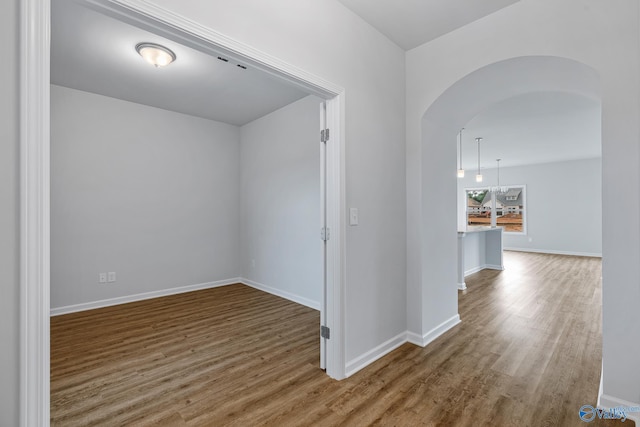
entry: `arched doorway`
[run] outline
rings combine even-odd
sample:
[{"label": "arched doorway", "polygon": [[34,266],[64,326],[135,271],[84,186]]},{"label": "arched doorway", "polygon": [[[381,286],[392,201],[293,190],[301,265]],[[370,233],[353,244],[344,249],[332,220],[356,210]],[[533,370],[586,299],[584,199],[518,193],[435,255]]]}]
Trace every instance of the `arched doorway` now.
[{"label": "arched doorway", "polygon": [[409,226],[417,231],[413,243],[409,240],[409,259],[416,260],[408,268],[409,285],[407,289],[408,313],[408,328],[413,342],[424,346],[460,321],[457,304],[457,270],[456,167],[456,139],[459,129],[484,109],[494,104],[512,97],[533,92],[568,92],[600,100],[600,80],[595,70],[579,62],[566,58],[547,56],[524,56],[505,60],[488,65],[465,76],[442,93],[427,109],[421,119],[420,188],[419,202],[414,205],[418,211],[409,213]]}]

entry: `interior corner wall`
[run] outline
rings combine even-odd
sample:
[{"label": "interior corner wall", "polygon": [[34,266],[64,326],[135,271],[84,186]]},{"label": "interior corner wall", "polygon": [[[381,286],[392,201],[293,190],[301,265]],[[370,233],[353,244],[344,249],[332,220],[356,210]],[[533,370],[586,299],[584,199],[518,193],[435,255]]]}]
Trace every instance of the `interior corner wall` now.
[{"label": "interior corner wall", "polygon": [[[422,272],[421,293],[421,321],[417,330],[411,328],[410,331],[421,336],[423,344],[428,342],[459,322],[458,307],[458,293],[457,258],[458,252],[457,217],[453,215],[441,215],[451,207],[456,205],[456,179],[453,173],[446,178],[442,176],[442,168],[447,169],[447,159],[456,159],[455,131],[441,124],[424,120],[423,135],[441,143],[433,144],[430,149],[422,151],[422,164],[427,165],[422,172],[422,187],[424,191],[422,201],[422,212],[420,226],[422,238],[422,253],[421,268]],[[455,164],[450,162],[450,170],[455,170]],[[450,140],[449,144],[443,142]]]},{"label": "interior corner wall", "polygon": [[[603,305],[603,394],[609,397],[608,402],[633,402],[640,406],[640,371],[636,368],[640,356],[640,318],[636,315],[640,298],[640,190],[640,78],[640,6],[636,0],[623,0],[616,2],[615,7],[596,0],[522,0],[506,8],[407,52],[406,59],[407,80],[406,91],[408,219],[415,218],[407,224],[409,230],[417,226],[415,211],[419,213],[423,179],[421,175],[421,128],[424,114],[443,92],[465,77],[492,64],[514,58],[546,56],[569,59],[586,65],[596,72],[600,80],[602,105]],[[407,258],[412,259],[416,254],[409,253]],[[455,158],[450,166],[454,170]]]},{"label": "interior corner wall", "polygon": [[344,148],[345,174],[344,178],[345,200],[343,222],[350,207],[359,208],[360,225],[345,228],[344,267],[344,293],[345,357],[347,361],[363,356],[370,362],[369,354],[389,351],[387,343],[397,337],[403,337],[406,330],[406,274],[405,119],[405,52],[337,1],[313,0],[303,2],[287,0],[238,0],[231,2],[187,2],[179,0],[153,0],[154,4],[172,11],[271,56],[322,78],[344,88],[343,130],[339,130]]},{"label": "interior corner wall", "polygon": [[[239,127],[58,86],[51,85],[51,307],[61,308],[161,291],[173,288],[228,280],[239,277]],[[98,283],[98,272],[116,272],[116,283]]]},{"label": "interior corner wall", "polygon": [[20,364],[19,351],[20,345],[19,336],[20,279],[19,270],[20,266],[19,253],[20,244],[19,195],[20,182],[19,171],[19,39],[19,2],[15,0],[8,0],[0,3],[0,54],[4,60],[0,70],[0,169],[2,173],[0,183],[0,279],[2,294],[0,301],[0,340],[2,344],[0,351],[0,426],[19,426],[19,380]]},{"label": "interior corner wall", "polygon": [[[504,233],[503,242],[505,249],[510,249],[537,252],[587,256],[602,256],[602,158],[594,158],[500,168],[501,185],[526,185],[526,217],[527,231],[525,235],[520,234]],[[482,186],[475,182],[473,174],[468,174],[463,178],[458,180],[459,201],[466,201],[465,188],[476,188]],[[488,183],[497,183],[497,169],[482,169]],[[458,203],[458,211],[464,217],[466,207],[464,203]]]},{"label": "interior corner wall", "polygon": [[240,234],[241,250],[240,261],[242,276],[248,283],[319,310],[321,305],[323,286],[323,254],[319,231],[321,207],[320,188],[320,172],[319,107],[322,100],[314,96],[308,96],[241,127],[240,132],[241,149],[240,160],[241,169],[240,202],[241,228]]}]

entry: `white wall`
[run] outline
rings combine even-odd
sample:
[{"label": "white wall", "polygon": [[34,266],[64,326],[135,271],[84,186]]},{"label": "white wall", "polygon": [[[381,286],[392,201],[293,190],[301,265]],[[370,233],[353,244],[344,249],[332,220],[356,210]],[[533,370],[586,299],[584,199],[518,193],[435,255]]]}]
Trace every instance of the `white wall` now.
[{"label": "white wall", "polygon": [[[407,149],[408,229],[420,229],[422,194],[430,194],[424,168],[432,154],[421,152],[435,147],[423,144],[423,115],[446,90],[465,77],[492,64],[514,58],[547,56],[571,59],[590,67],[599,76],[602,104],[603,248],[603,381],[605,400],[609,403],[626,401],[640,403],[640,371],[636,368],[640,356],[640,319],[636,314],[640,297],[640,197],[640,118],[640,8],[635,0],[621,0],[612,5],[593,0],[523,0],[513,5],[408,52],[407,59]],[[446,157],[437,157],[441,170],[437,186],[444,189],[448,170],[455,171],[455,136],[459,128],[473,116],[460,123],[448,122],[443,115],[438,124],[448,131],[440,134],[440,141],[450,141],[451,149],[437,148],[446,152]],[[420,259],[420,246],[410,239],[408,257],[410,261]],[[533,69],[541,79],[553,79],[546,68]],[[409,278],[419,277],[418,266],[410,263]],[[420,289],[411,289],[410,301],[421,292],[431,291],[428,286]],[[502,87],[520,83],[513,78],[502,82]],[[409,312],[414,314],[426,315],[414,307],[409,307]],[[449,109],[446,114],[455,114],[455,109]]]},{"label": "white wall", "polygon": [[241,170],[240,202],[241,210],[241,251],[240,260],[242,276],[253,284],[320,310],[323,283],[322,268],[323,264],[319,232],[320,224],[320,176],[319,107],[321,100],[314,96],[308,96],[240,128],[241,150],[240,160]]},{"label": "white wall", "polygon": [[405,197],[404,108],[404,52],[378,32],[336,1],[312,0],[302,2],[295,0],[221,0],[206,2],[186,2],[178,0],[153,0],[154,3],[345,88],[345,126],[346,208],[357,207],[360,213],[360,225],[346,229],[346,310],[346,360],[352,360],[382,345],[382,350],[389,348],[385,343],[403,334],[406,329],[405,263],[406,201]]},{"label": "white wall", "polygon": [[0,55],[4,60],[0,70],[0,169],[1,173],[0,188],[0,284],[2,295],[0,299],[0,342],[3,343],[0,350],[0,426],[18,426],[19,391],[19,285],[19,164],[18,93],[19,89],[18,70],[18,17],[19,4],[18,0],[8,0],[0,3]]},{"label": "white wall", "polygon": [[[322,254],[319,236],[320,200],[319,97],[309,96],[241,128],[54,85],[52,91],[52,264],[51,306],[57,311],[80,304],[89,307],[103,300],[128,297],[180,287],[234,279],[241,276],[255,286],[319,309],[322,295]],[[97,284],[98,272],[117,272],[116,284]]]},{"label": "white wall", "polygon": [[[541,252],[593,256],[602,256],[602,158],[569,161],[501,168],[500,175],[502,186],[526,184],[526,213],[527,235],[504,233],[503,242],[505,249],[511,249]],[[458,188],[459,196],[458,211],[464,222],[466,206],[462,202],[465,198],[465,188],[474,188],[480,186],[475,181],[474,174],[468,173],[464,178],[458,180]],[[483,169],[484,181],[487,185],[495,185],[497,181],[497,169]]]},{"label": "white wall", "polygon": [[[239,127],[53,85],[51,89],[51,228],[51,307],[56,308],[178,287],[231,279],[239,276]],[[98,284],[98,272],[117,272],[116,283]]]}]

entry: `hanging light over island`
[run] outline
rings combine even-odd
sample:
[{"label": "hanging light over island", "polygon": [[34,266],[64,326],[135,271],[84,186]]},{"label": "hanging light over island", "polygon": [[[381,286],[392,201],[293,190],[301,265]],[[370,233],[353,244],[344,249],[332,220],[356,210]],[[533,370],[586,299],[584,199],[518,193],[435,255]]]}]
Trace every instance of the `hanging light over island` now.
[{"label": "hanging light over island", "polygon": [[483,139],[484,138],[480,137],[475,138],[475,139],[477,143],[477,150],[478,154],[477,159],[477,170],[476,179],[475,179],[478,183],[483,181],[483,177],[481,173],[480,172],[480,143]]},{"label": "hanging light over island", "polygon": [[463,128],[462,127],[459,133],[459,163],[457,173],[457,177],[460,178],[464,178],[465,174],[465,172],[462,165],[462,131],[465,129]]}]

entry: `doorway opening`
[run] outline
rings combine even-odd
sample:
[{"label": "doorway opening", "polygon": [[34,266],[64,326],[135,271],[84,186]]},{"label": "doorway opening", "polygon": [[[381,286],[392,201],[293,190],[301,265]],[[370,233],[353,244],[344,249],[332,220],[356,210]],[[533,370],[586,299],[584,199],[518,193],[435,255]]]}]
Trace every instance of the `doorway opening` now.
[{"label": "doorway opening", "polygon": [[[519,95],[538,92],[560,92],[576,94],[600,102],[600,80],[596,71],[581,63],[567,58],[544,56],[529,56],[508,59],[481,68],[463,78],[446,90],[426,111],[421,119],[420,190],[418,209],[421,215],[416,215],[416,229],[421,230],[420,237],[415,246],[420,256],[421,264],[409,265],[408,276],[421,278],[419,288],[408,288],[409,301],[420,301],[418,312],[422,314],[419,330],[426,336],[437,325],[453,325],[458,317],[458,217],[456,213],[458,204],[456,169],[457,154],[456,150],[459,131],[473,118],[489,106]],[[437,199],[438,207],[433,206]]]},{"label": "doorway opening", "polygon": [[[32,24],[33,28],[23,29],[23,62],[31,72],[22,82],[22,103],[25,111],[22,122],[23,135],[21,145],[23,155],[22,186],[22,233],[23,251],[21,313],[21,352],[24,363],[21,372],[22,405],[21,412],[25,425],[47,425],[49,418],[49,384],[50,228],[49,113],[50,58],[49,45],[50,2],[34,2],[31,6],[23,8],[23,20]],[[343,200],[342,184],[344,173],[342,140],[343,136],[342,106],[344,101],[343,89],[265,54],[159,8],[141,5],[137,2],[100,0],[85,2],[100,12],[137,25],[150,31],[205,53],[216,55],[220,54],[267,73],[324,100],[326,128],[332,131],[323,156],[326,162],[323,191],[326,196],[324,212],[325,231],[330,229],[330,239],[322,240],[326,254],[325,263],[323,325],[331,331],[330,338],[322,341],[326,346],[323,359],[328,376],[338,379],[344,378],[344,356],[342,302],[343,269],[342,258],[344,241],[342,210]]]},{"label": "doorway opening", "polygon": [[[488,238],[487,232],[492,229],[501,231],[504,250],[596,257],[602,257],[602,213],[601,104],[599,100],[573,93],[545,91],[522,94],[491,105],[464,126],[463,137],[459,137],[458,151],[466,173],[457,179],[458,231],[479,234]],[[475,236],[468,234],[461,237],[460,243],[464,246],[464,274],[468,275],[484,268],[497,268],[489,260],[489,247],[483,245],[481,249],[472,241]],[[477,183],[476,174],[484,179]]]}]

